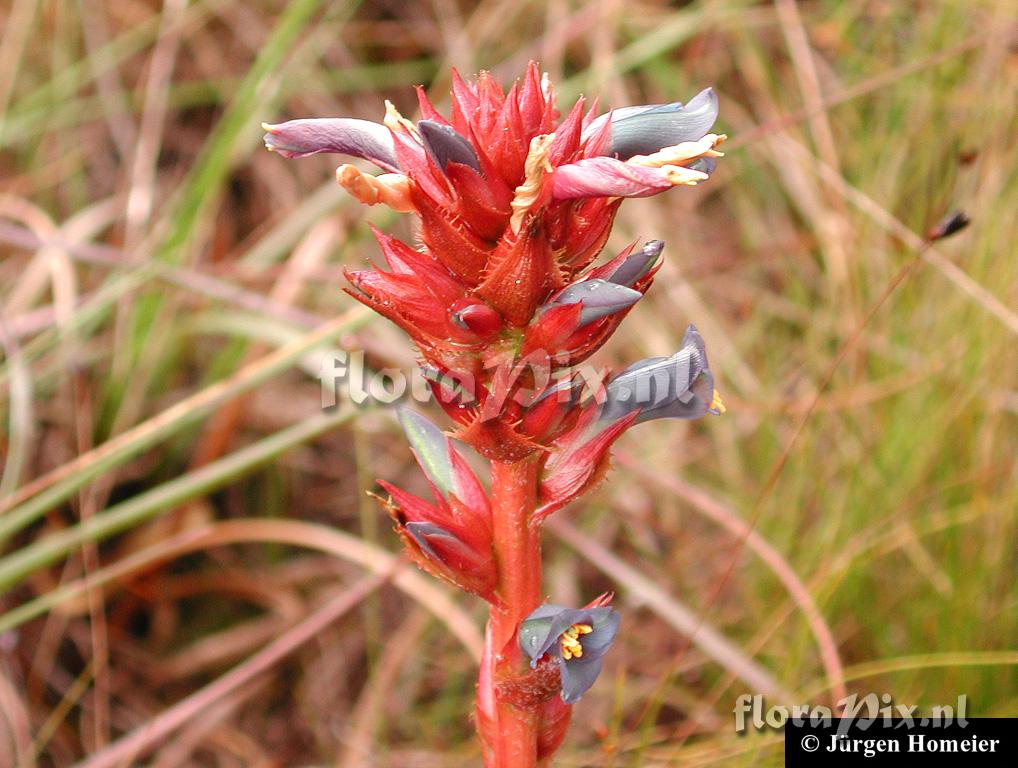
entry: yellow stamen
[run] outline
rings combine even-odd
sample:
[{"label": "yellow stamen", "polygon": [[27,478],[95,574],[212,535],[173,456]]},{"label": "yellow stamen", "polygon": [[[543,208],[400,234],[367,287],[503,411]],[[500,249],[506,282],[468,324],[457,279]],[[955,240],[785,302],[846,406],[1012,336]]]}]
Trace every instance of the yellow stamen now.
[{"label": "yellow stamen", "polygon": [[574,624],[565,630],[560,637],[560,646],[563,659],[568,660],[572,658],[582,658],[583,654],[583,649],[582,645],[578,639],[580,635],[590,634],[593,630],[592,626],[585,624]]},{"label": "yellow stamen", "polygon": [[510,227],[513,233],[518,233],[524,218],[535,204],[540,196],[545,173],[553,171],[548,157],[554,137],[554,133],[532,137],[529,147],[528,155],[525,162],[525,181],[515,189],[514,198],[510,204],[513,211],[510,221]]},{"label": "yellow stamen", "polygon": [[386,113],[383,119],[383,123],[388,127],[395,132],[399,132],[404,131],[419,139],[420,135],[416,125],[411,121],[405,118],[389,100],[385,100]]},{"label": "yellow stamen", "polygon": [[665,172],[667,180],[674,186],[685,185],[696,185],[697,183],[708,179],[709,175],[703,172],[681,166],[669,165],[664,165],[659,168]]},{"label": "yellow stamen", "polygon": [[383,204],[399,212],[413,212],[415,208],[410,196],[409,179],[401,174],[391,173],[374,176],[364,172],[352,165],[346,164],[337,168],[337,182],[360,202],[368,205]]},{"label": "yellow stamen", "polygon": [[727,410],[722,400],[719,392],[715,389],[713,392],[712,400],[710,406],[710,410],[716,410],[719,414],[723,414]]},{"label": "yellow stamen", "polygon": [[665,147],[650,155],[636,155],[625,161],[629,164],[648,167],[683,166],[702,157],[722,157],[723,153],[716,151],[715,147],[728,137],[723,134],[709,134],[696,141],[682,142],[676,145]]}]

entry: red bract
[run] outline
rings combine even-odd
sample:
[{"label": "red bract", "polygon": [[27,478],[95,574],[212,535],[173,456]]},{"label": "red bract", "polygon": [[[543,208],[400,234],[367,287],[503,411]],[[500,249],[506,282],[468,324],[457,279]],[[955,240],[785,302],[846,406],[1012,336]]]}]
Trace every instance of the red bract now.
[{"label": "red bract", "polygon": [[[555,751],[565,732],[572,703],[592,682],[600,668],[602,630],[581,623],[560,629],[571,665],[562,698],[555,698],[556,670],[545,664],[527,668],[516,641],[521,622],[542,620],[538,524],[544,517],[585,492],[605,475],[612,443],[632,424],[661,417],[692,418],[721,411],[701,338],[691,327],[677,355],[634,364],[583,400],[584,378],[567,369],[598,350],[652,285],[664,243],[652,241],[596,265],[623,197],[643,197],[708,179],[724,135],[709,133],[718,113],[716,94],[707,88],[689,102],[628,107],[599,115],[580,98],[561,121],[549,81],[533,62],[507,93],[488,72],[469,82],[453,72],[451,113],[444,117],[418,87],[421,121],[411,122],[388,104],[383,124],[344,118],[298,120],[266,127],[266,145],[288,158],[335,151],[373,162],[384,172],[375,176],[349,164],[337,169],[338,183],[364,204],[381,204],[418,216],[420,245],[417,249],[376,231],[386,267],[348,270],[349,294],[403,328],[419,348],[423,374],[455,428],[453,435],[490,462],[491,489],[483,488],[452,441],[422,417],[405,410],[399,418],[435,496],[434,504],[384,482],[386,505],[411,556],[422,568],[493,603],[478,691],[477,718],[487,766],[529,768]],[[581,655],[588,642],[588,662],[577,662]]]}]

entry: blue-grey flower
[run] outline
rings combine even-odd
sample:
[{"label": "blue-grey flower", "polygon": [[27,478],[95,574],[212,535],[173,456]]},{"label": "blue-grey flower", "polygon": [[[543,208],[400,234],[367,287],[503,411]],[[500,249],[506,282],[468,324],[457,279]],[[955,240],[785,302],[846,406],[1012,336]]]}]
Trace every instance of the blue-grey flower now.
[{"label": "blue-grey flower", "polygon": [[353,118],[316,118],[293,120],[279,124],[261,124],[265,131],[264,142],[267,148],[288,158],[303,157],[318,153],[340,153],[369,160],[388,172],[399,172],[391,131],[385,125]]},{"label": "blue-grey flower", "polygon": [[431,158],[440,170],[444,173],[449,163],[454,162],[469,166],[476,171],[480,172],[480,162],[470,142],[450,126],[429,120],[420,120],[417,125],[425,148]]},{"label": "blue-grey flower", "polygon": [[[406,522],[403,528],[419,547],[436,562],[446,564],[449,558],[449,551],[465,560],[476,556],[468,545],[451,532],[434,523],[422,521]],[[440,546],[444,550],[441,554],[436,550],[435,546]]]},{"label": "blue-grey flower", "polygon": [[632,253],[616,268],[610,274],[602,276],[609,282],[624,286],[630,287],[652,270],[657,263],[665,245],[664,241],[658,240],[653,240],[648,242],[639,250]]},{"label": "blue-grey flower", "polygon": [[643,294],[613,280],[591,279],[573,283],[566,288],[552,301],[552,305],[564,305],[582,303],[579,320],[580,327],[630,307],[641,299]]},{"label": "blue-grey flower", "polygon": [[611,141],[605,152],[624,160],[635,155],[651,154],[665,147],[676,145],[682,142],[699,140],[707,133],[717,119],[719,106],[717,96],[712,88],[706,88],[687,103],[677,102],[666,104],[640,106],[617,109],[595,120],[585,131],[585,135],[594,135],[606,119],[611,120]]},{"label": "blue-grey flower", "polygon": [[561,697],[566,704],[574,704],[591,687],[601,671],[602,658],[617,635],[621,617],[613,608],[607,606],[576,609],[550,604],[537,607],[522,623],[518,633],[519,646],[531,661],[531,667],[535,669],[540,658],[547,654],[558,661],[561,675]]},{"label": "blue-grey flower", "polygon": [[724,412],[724,407],[714,387],[713,376],[709,368],[704,342],[696,328],[691,325],[687,328],[680,350],[672,356],[645,359],[628,367],[608,383],[599,421],[616,421],[639,408],[637,423],[660,418],[694,419],[709,413],[718,414]]}]

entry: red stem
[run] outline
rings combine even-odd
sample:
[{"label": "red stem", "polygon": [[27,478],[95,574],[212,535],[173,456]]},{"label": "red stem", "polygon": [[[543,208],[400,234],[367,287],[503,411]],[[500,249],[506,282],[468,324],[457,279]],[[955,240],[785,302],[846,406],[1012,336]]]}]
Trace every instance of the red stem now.
[{"label": "red stem", "polygon": [[537,712],[519,708],[498,696],[496,686],[497,680],[519,676],[526,671],[525,660],[515,640],[519,624],[541,603],[541,559],[539,533],[530,523],[537,499],[538,454],[516,462],[491,461],[492,483],[491,494],[494,548],[499,574],[498,592],[503,605],[491,609],[487,631],[487,639],[478,682],[478,729],[485,746],[485,768],[534,768],[537,763]]}]

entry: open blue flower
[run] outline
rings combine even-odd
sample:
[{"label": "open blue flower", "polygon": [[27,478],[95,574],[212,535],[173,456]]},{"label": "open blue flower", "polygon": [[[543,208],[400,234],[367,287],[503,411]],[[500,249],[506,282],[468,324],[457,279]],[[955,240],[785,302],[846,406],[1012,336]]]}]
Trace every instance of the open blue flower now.
[{"label": "open blue flower", "polygon": [[538,662],[546,653],[558,661],[561,674],[561,697],[566,704],[574,704],[592,686],[601,670],[603,656],[616,637],[621,619],[620,613],[608,606],[574,609],[552,604],[546,604],[537,608],[522,622],[518,634],[519,647],[531,660],[531,667],[536,668]]}]

